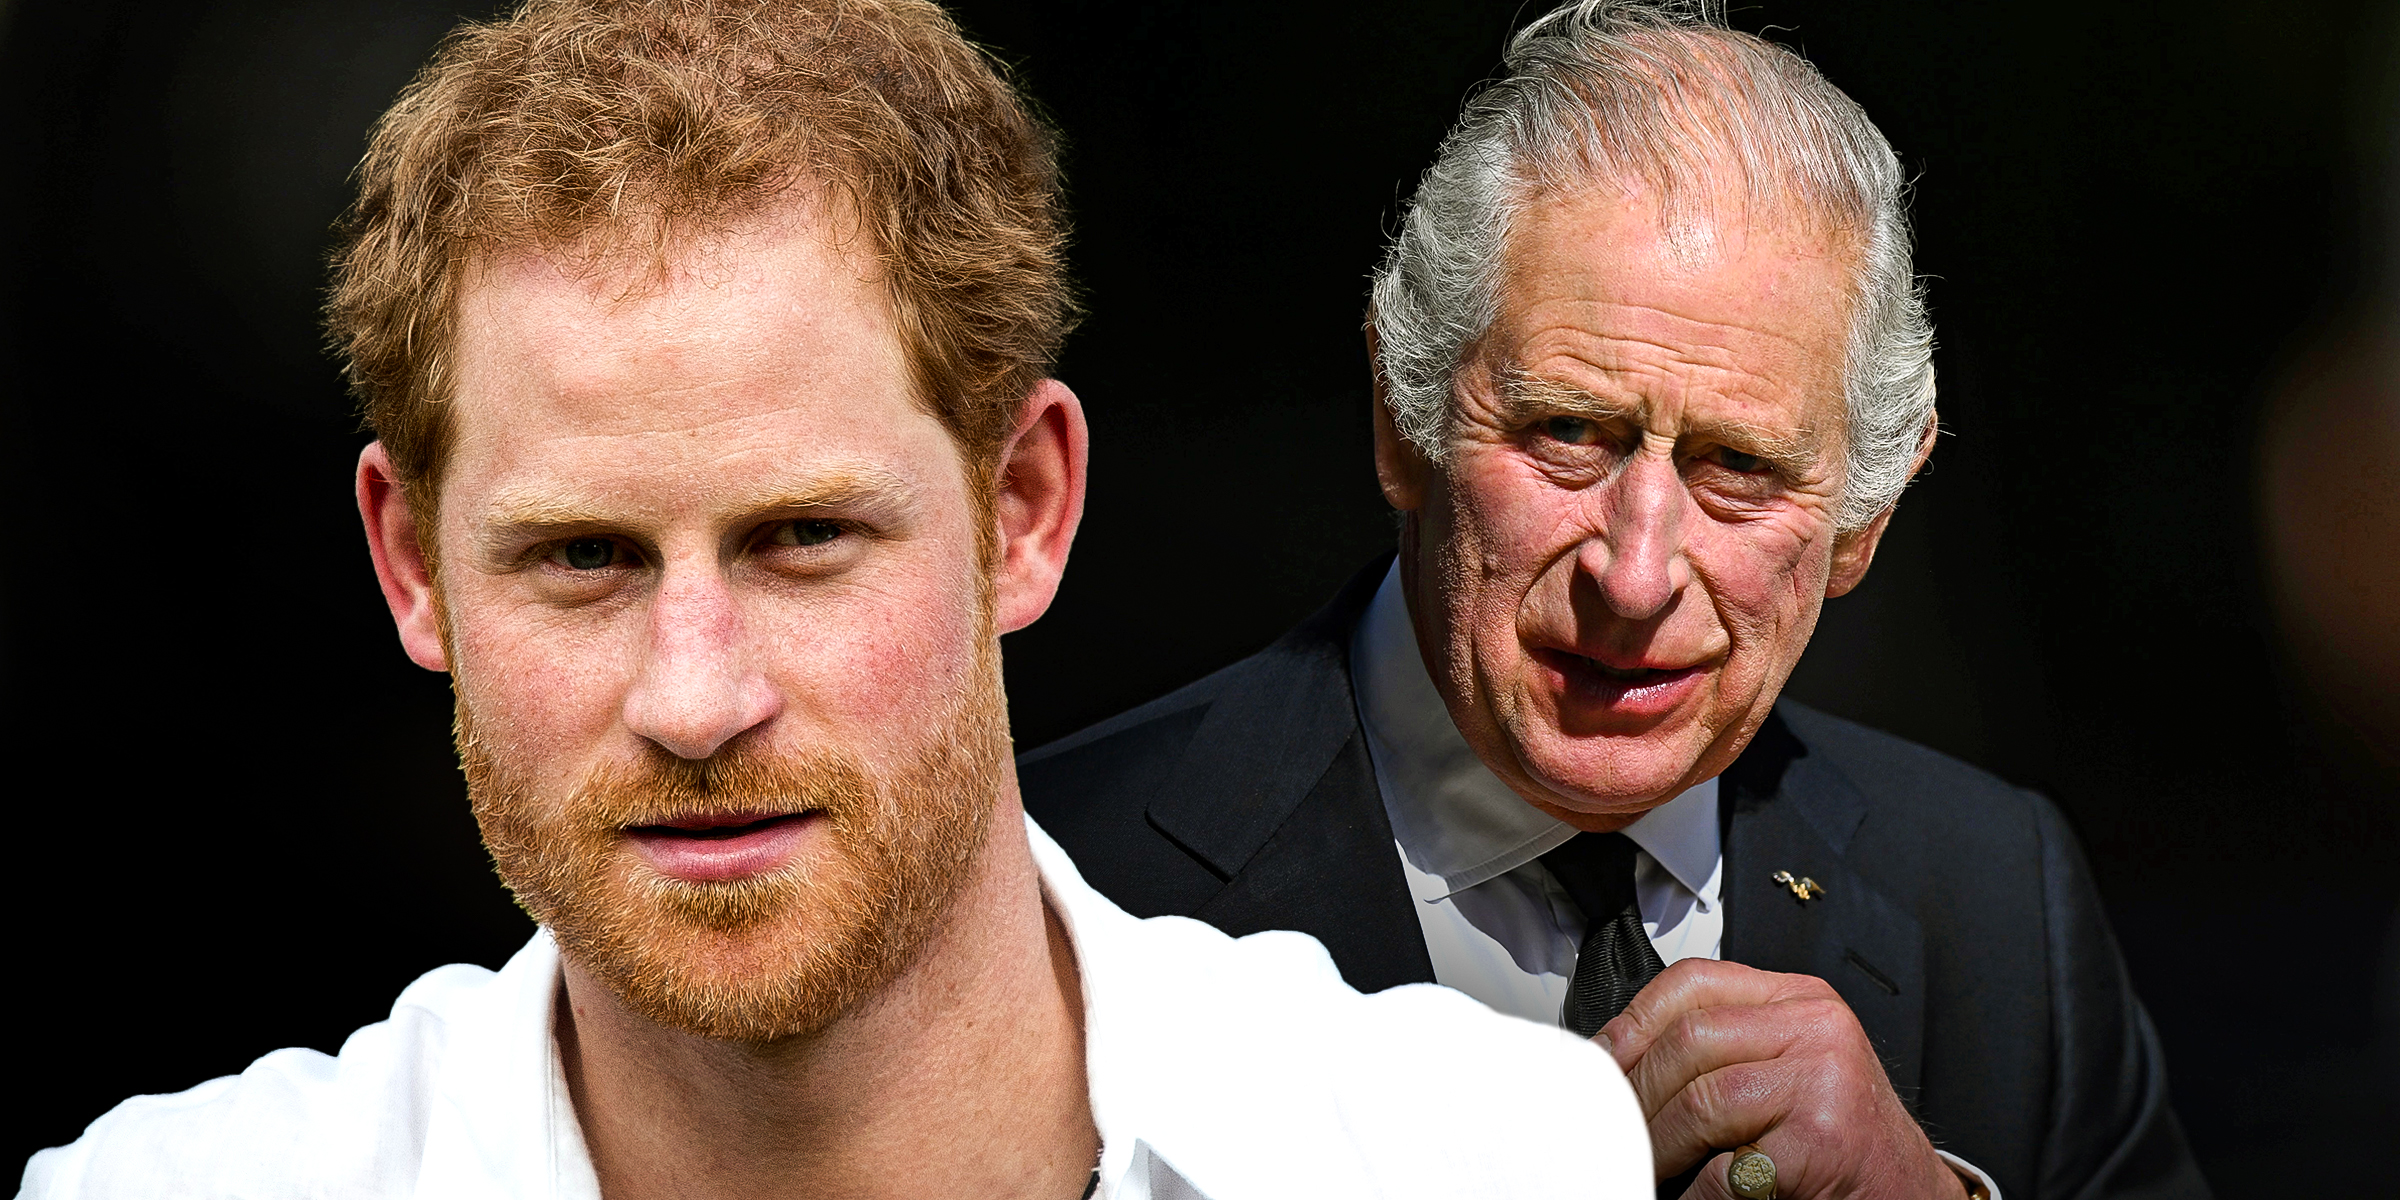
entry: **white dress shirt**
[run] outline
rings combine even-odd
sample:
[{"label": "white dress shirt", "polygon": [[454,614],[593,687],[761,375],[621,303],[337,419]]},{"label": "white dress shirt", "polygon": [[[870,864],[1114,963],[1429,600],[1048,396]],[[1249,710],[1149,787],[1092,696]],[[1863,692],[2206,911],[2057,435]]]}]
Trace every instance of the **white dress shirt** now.
[{"label": "white dress shirt", "polygon": [[[1322,946],[1299,933],[1268,932],[1236,940],[1188,918],[1135,919],[1088,887],[1060,849],[1029,820],[1027,826],[1047,902],[1065,925],[1082,977],[1090,1106],[1102,1140],[1101,1194],[1113,1200],[1240,1200],[1253,1197],[1596,1197],[1647,1200],[1652,1191],[1648,1140],[1631,1090],[1606,1055],[1554,1028],[1501,1017],[1447,989],[1421,984],[1364,996],[1344,985]],[[356,1031],[336,1056],[292,1048],[176,1095],[134,1097],[102,1116],[72,1145],[35,1154],[24,1173],[20,1197],[419,1197],[425,1200],[598,1200],[599,1192],[551,1033],[561,976],[556,946],[544,930],[498,972],[456,964],[425,974],[400,995],[389,1020]],[[1433,1103],[1486,1088],[1513,1097],[1509,1106]]]},{"label": "white dress shirt", "polygon": [[[1538,859],[1580,831],[1527,803],[1479,760],[1455,726],[1424,665],[1393,565],[1354,633],[1351,658],[1354,690],[1374,770],[1438,980],[1509,1014],[1558,1026],[1586,924],[1585,915]],[[1621,831],[1638,846],[1634,883],[1646,931],[1663,962],[1719,957],[1723,933],[1717,782],[1711,778],[1655,809]]]},{"label": "white dress shirt", "polygon": [[[1353,634],[1350,657],[1353,689],[1372,764],[1437,980],[1510,1015],[1563,1026],[1565,1001],[1587,923],[1584,913],[1537,859],[1580,831],[1528,804],[1478,759],[1455,725],[1424,664],[1394,562]],[[1621,831],[1638,846],[1634,883],[1645,929],[1662,962],[1721,957],[1724,926],[1718,781],[1713,777],[1681,793]],[[2003,1200],[1995,1181],[1971,1163],[1936,1148],[1945,1160],[1982,1180],[1993,1200]]]}]

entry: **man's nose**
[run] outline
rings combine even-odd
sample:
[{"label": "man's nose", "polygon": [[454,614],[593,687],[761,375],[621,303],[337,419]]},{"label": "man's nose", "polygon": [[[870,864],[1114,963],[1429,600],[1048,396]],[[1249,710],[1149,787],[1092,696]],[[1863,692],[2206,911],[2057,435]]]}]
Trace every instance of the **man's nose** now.
[{"label": "man's nose", "polygon": [[773,718],[781,710],[781,696],[754,666],[748,639],[728,581],[717,572],[706,568],[688,572],[667,571],[650,608],[642,665],[625,702],[623,717],[632,731],[687,761],[708,758],[727,742]]},{"label": "man's nose", "polygon": [[1657,615],[1690,583],[1691,573],[1683,542],[1683,527],[1688,498],[1671,455],[1642,453],[1632,459],[1600,496],[1602,524],[1599,536],[1586,540],[1580,552],[1582,570],[1595,580],[1604,603],[1618,617],[1641,622]]}]

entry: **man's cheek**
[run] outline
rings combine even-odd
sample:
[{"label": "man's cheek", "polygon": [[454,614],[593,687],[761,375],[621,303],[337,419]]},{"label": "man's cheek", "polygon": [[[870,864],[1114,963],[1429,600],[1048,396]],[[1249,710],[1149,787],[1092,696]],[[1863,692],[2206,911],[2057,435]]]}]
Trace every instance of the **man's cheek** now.
[{"label": "man's cheek", "polygon": [[623,631],[605,627],[574,627],[551,621],[502,620],[471,621],[454,631],[456,667],[462,692],[473,707],[482,734],[488,738],[502,734],[548,754],[595,738],[617,718],[632,671]]},{"label": "man's cheek", "polygon": [[1603,488],[1564,488],[1515,462],[1504,462],[1480,471],[1460,493],[1466,498],[1458,523],[1462,532],[1479,531],[1488,543],[1512,557],[1542,557],[1544,551],[1590,536],[1596,520],[1604,521],[1605,515],[1594,508],[1605,500]]},{"label": "man's cheek", "polygon": [[1732,673],[1753,678],[1769,668],[1772,660],[1796,660],[1813,625],[1816,606],[1821,603],[1828,559],[1815,539],[1776,529],[1740,530],[1748,536],[1718,540],[1697,556],[1732,644]]},{"label": "man's cheek", "polygon": [[831,724],[907,725],[909,716],[931,711],[965,684],[976,654],[974,613],[958,605],[954,595],[933,600],[921,596],[880,595],[822,609],[788,623],[774,661],[799,666],[786,687],[807,696],[806,703]]},{"label": "man's cheek", "polygon": [[1745,594],[1757,594],[1773,583],[1788,583],[1797,575],[1822,574],[1830,559],[1830,542],[1819,523],[1796,511],[1753,519],[1715,524],[1693,543],[1693,555],[1717,566],[1713,574],[1739,586]]},{"label": "man's cheek", "polygon": [[1813,613],[1823,600],[1825,586],[1830,573],[1833,543],[1829,524],[1798,519],[1779,523],[1753,542],[1751,558],[1760,562],[1764,581],[1759,590],[1774,594],[1774,609],[1790,623],[1795,620],[1813,626]]}]

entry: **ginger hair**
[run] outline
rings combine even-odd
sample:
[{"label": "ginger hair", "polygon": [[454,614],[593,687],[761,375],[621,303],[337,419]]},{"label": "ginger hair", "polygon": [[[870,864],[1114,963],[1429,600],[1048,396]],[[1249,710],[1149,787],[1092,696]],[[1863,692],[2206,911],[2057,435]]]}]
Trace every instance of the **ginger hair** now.
[{"label": "ginger hair", "polygon": [[984,489],[1022,401],[1048,371],[1077,311],[1063,269],[1064,226],[1051,130],[935,3],[915,0],[529,0],[507,19],[457,28],[374,127],[335,255],[326,323],[367,425],[383,443],[411,505],[429,516],[451,442],[456,310],[470,271],[493,253],[527,248],[594,264],[645,250],[659,272],[678,243],[760,214],[795,187],[831,193],[853,217],[886,288],[920,401],[946,426]]}]

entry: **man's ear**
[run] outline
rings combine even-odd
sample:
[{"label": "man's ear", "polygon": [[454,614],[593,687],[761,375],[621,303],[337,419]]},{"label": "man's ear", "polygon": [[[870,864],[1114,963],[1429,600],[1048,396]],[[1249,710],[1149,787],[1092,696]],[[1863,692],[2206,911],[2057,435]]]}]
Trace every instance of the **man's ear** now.
[{"label": "man's ear", "polygon": [[1390,411],[1387,384],[1381,365],[1379,335],[1375,327],[1370,323],[1365,330],[1373,381],[1373,433],[1376,470],[1381,490],[1392,507],[1403,512],[1415,512],[1423,506],[1431,467],[1420,451],[1398,432]]},{"label": "man's ear", "polygon": [[1031,624],[1045,612],[1055,596],[1083,510],[1087,479],[1088,427],[1078,399],[1066,385],[1052,378],[1038,383],[1021,406],[1017,425],[1000,453],[994,511],[999,537],[995,579],[996,619],[1000,633],[1011,632]]},{"label": "man's ear", "polygon": [[363,449],[357,468],[356,494],[378,580],[396,624],[405,650],[413,662],[435,672],[448,669],[440,634],[431,565],[423,549],[416,521],[380,440]]},{"label": "man's ear", "polygon": [[[1880,541],[1895,510],[1887,507],[1864,529],[1837,539],[1826,591],[1827,598],[1839,597],[1856,588],[1867,575]],[[1930,413],[1908,474],[1912,479],[1928,460],[1939,433],[1938,414]]]}]

